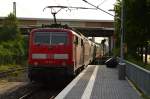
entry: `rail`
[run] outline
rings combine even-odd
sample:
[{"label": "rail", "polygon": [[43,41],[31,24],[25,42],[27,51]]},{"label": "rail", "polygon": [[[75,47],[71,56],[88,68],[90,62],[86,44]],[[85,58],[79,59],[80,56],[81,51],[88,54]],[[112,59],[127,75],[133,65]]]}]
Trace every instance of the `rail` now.
[{"label": "rail", "polygon": [[41,99],[54,99],[62,89],[55,89],[56,87],[56,85],[54,89],[52,85],[52,89],[50,86],[50,89],[48,85],[44,85],[39,83],[33,83],[33,87],[32,85],[31,88],[27,90],[24,94],[20,95],[21,96],[16,99],[38,99],[36,98]]},{"label": "rail", "polygon": [[150,71],[146,70],[147,69],[142,68],[139,66],[128,61],[124,61],[126,60],[123,61],[126,63],[126,76],[138,86],[138,88],[141,88],[139,89],[147,95],[150,96]]},{"label": "rail", "polygon": [[13,68],[15,69],[11,69],[7,71],[1,72],[0,73],[0,78],[6,77],[10,74],[17,71],[24,71],[28,69],[26,68]]},{"label": "rail", "polygon": [[20,99],[28,99],[34,94],[36,93],[34,91],[30,91],[32,92],[29,92],[19,98]]}]

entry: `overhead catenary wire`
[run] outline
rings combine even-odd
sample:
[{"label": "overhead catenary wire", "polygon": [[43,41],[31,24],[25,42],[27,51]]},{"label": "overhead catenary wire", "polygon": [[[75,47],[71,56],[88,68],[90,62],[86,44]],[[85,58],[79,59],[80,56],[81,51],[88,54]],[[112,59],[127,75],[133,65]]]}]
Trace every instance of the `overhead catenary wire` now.
[{"label": "overhead catenary wire", "polygon": [[[57,24],[56,18],[56,14],[62,10],[63,9],[67,9],[71,11],[71,9],[89,9],[98,10],[95,8],[89,8],[83,7],[79,7],[65,6],[46,6],[43,10],[43,12],[46,8],[50,8],[51,10],[51,14],[53,15],[54,19],[54,23]],[[55,8],[59,9],[56,11]]]},{"label": "overhead catenary wire", "polygon": [[98,10],[102,10],[101,11],[110,15],[114,17],[116,17],[114,15],[104,10],[99,7],[94,5],[94,4],[87,2],[89,1],[83,0],[81,0],[88,4],[98,9]]},{"label": "overhead catenary wire", "polygon": [[107,0],[103,0],[100,4],[97,5],[98,7],[105,3]]},{"label": "overhead catenary wire", "polygon": [[47,8],[51,8],[51,9],[56,8],[67,9],[65,8],[69,9],[67,8],[74,9],[88,9],[97,10],[97,8],[91,8],[83,7],[79,7],[67,6],[46,6],[43,10],[43,11]]}]

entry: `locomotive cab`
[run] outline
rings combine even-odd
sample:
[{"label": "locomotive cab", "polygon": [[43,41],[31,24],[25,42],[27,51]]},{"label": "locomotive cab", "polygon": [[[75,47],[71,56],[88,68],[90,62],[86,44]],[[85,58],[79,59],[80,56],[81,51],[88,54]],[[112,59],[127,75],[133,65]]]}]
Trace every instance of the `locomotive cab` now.
[{"label": "locomotive cab", "polygon": [[[32,81],[34,77],[35,78],[41,78],[53,75],[57,75],[63,73],[64,73],[64,71],[69,69],[72,64],[72,45],[71,40],[72,40],[70,31],[69,31],[62,29],[36,29],[32,31],[30,35],[29,52],[29,61],[28,59],[29,67],[29,77]],[[55,72],[56,71],[58,72]],[[56,73],[58,74],[55,74]],[[41,76],[43,77],[40,77]]]}]

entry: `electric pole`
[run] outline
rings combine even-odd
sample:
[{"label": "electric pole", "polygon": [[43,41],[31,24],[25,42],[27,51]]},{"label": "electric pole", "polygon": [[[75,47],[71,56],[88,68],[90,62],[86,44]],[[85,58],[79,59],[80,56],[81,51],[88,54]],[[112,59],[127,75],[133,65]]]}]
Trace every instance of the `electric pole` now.
[{"label": "electric pole", "polygon": [[121,30],[120,28],[121,35],[121,39],[120,44],[121,42],[120,47],[120,52],[121,62],[123,62],[124,56],[124,0],[122,0],[121,11]]}]

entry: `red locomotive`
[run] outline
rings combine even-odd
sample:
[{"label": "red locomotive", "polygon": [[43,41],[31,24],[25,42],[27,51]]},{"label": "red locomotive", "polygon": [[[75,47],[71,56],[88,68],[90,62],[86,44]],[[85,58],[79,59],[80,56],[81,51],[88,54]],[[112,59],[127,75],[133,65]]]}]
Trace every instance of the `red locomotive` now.
[{"label": "red locomotive", "polygon": [[75,75],[78,70],[85,67],[91,62],[92,62],[95,57],[96,59],[97,54],[96,50],[98,47],[97,45],[89,40],[85,37],[79,33],[77,33],[74,31],[70,29],[56,28],[38,28],[40,29],[35,29],[31,31],[29,39],[29,58],[28,62],[29,66],[29,70],[28,75],[30,80],[37,80],[40,78],[49,78],[52,76],[59,76],[63,74],[69,76]]}]

